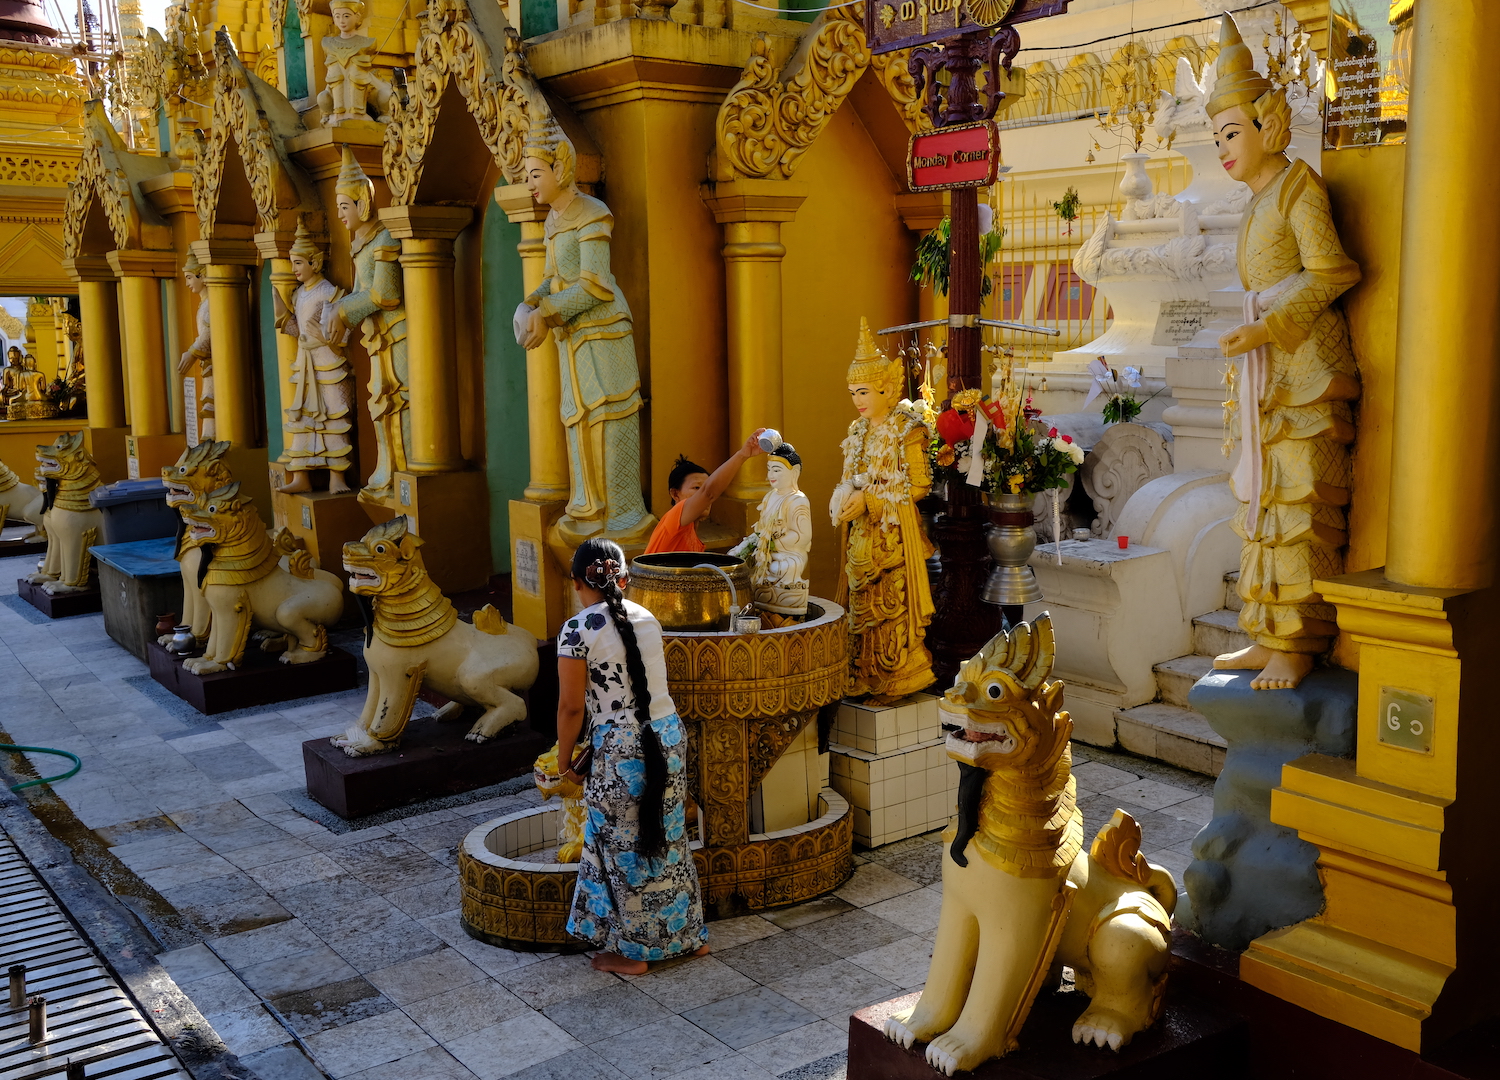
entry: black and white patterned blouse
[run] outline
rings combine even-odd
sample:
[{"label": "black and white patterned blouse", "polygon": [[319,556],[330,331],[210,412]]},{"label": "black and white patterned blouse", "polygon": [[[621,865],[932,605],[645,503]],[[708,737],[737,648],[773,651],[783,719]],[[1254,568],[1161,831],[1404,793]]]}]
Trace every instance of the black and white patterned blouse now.
[{"label": "black and white patterned blouse", "polygon": [[[606,604],[601,602],[583,610],[566,621],[558,637],[558,656],[586,660],[588,674],[587,711],[598,722],[616,713],[634,711],[634,698],[626,668],[624,644],[611,620]],[[623,607],[635,633],[646,671],[648,688],[651,696],[650,717],[654,720],[673,715],[676,709],[668,691],[661,628],[655,617],[644,607],[625,599]]]}]

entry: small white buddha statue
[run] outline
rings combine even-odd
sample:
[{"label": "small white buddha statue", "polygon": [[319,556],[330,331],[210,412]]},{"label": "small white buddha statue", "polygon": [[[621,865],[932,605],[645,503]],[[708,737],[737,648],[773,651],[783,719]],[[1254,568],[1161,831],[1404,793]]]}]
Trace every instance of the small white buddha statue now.
[{"label": "small white buddha statue", "polygon": [[752,597],[757,609],[776,615],[801,616],[806,615],[809,593],[807,569],[812,536],[812,522],[809,499],[798,487],[802,466],[801,459],[790,444],[781,444],[769,450],[767,458],[767,480],[771,488],[758,505],[758,517],[751,534],[729,552],[752,563]]}]

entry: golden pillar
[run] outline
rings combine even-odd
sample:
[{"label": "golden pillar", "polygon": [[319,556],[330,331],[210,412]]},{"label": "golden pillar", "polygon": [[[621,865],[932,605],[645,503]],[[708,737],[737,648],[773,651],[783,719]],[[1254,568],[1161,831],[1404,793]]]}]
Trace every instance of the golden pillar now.
[{"label": "golden pillar", "polygon": [[453,241],[474,217],[470,207],[415,206],[388,207],[380,211],[381,222],[402,245],[403,290],[406,314],[409,407],[411,412],[411,444],[407,447],[408,471],[418,474],[462,471],[464,467],[460,436],[455,315]]},{"label": "golden pillar", "polygon": [[[292,390],[292,376],[298,348],[298,338],[277,331],[275,342],[276,346],[279,393],[278,397],[283,415]],[[288,258],[276,257],[271,260],[270,287],[280,295],[290,308],[292,295],[299,284]],[[283,463],[288,460],[284,438],[283,449],[277,461]],[[282,423],[282,414],[268,418],[269,423]]]},{"label": "golden pillar", "polygon": [[[562,515],[570,491],[565,432],[561,420],[561,368],[555,337],[549,333],[541,346],[527,351],[526,371],[529,466],[529,481],[522,499],[509,502],[514,617],[517,623],[543,639],[556,633],[565,615],[569,573],[550,556],[545,540],[548,528]],[[522,262],[523,290],[515,299],[518,303],[542,283],[545,264],[544,222],[549,208],[537,205],[523,185],[502,185],[495,189],[494,198],[509,220],[520,225],[521,239],[517,247]]]},{"label": "golden pillar", "polygon": [[130,427],[135,436],[165,435],[170,429],[170,412],[166,373],[165,341],[160,279],[173,276],[173,254],[169,252],[118,250],[109,254],[110,264],[118,274],[124,324],[123,328],[124,360],[130,376]]},{"label": "golden pillar", "polygon": [[125,441],[128,434],[121,350],[120,313],[117,280],[107,258],[101,255],[73,257],[64,261],[66,271],[79,282],[80,316],[86,378],[88,418],[88,448],[106,483],[124,479],[128,472]]},{"label": "golden pillar", "polygon": [[[1393,460],[1386,574],[1391,580],[1430,588],[1479,589],[1494,582],[1495,537],[1500,524],[1497,477],[1500,467],[1500,319],[1500,263],[1493,254],[1500,237],[1500,208],[1493,191],[1500,155],[1484,109],[1454,107],[1493,82],[1494,50],[1500,43],[1500,5],[1459,0],[1425,0],[1417,8],[1413,65],[1417,73],[1409,110],[1402,234],[1404,256],[1400,274]],[[1444,445],[1458,435],[1462,448],[1437,466],[1430,455],[1413,450]],[[1445,209],[1464,207],[1461,226]]]},{"label": "golden pillar", "polygon": [[[792,220],[811,189],[803,182],[741,179],[705,186],[704,199],[724,228],[728,343],[730,446],[735,446],[759,426],[781,429],[783,422],[783,332],[781,263],[786,251],[780,240],[781,223]],[[749,509],[768,491],[761,469],[741,469],[724,494]]]},{"label": "golden pillar", "polygon": [[[528,408],[529,482],[524,494],[525,500],[542,503],[566,503],[569,491],[567,455],[565,432],[560,422],[561,388],[559,360],[555,338],[550,333],[541,346],[527,352],[526,368]],[[503,185],[495,189],[494,198],[509,220],[521,226],[521,242],[516,246],[521,258],[524,291],[518,302],[541,285],[545,264],[544,224],[548,209],[535,203],[527,189],[520,185]]]},{"label": "golden pillar", "polygon": [[260,261],[255,245],[247,240],[198,240],[191,246],[205,269],[210,322],[216,439],[232,443],[227,461],[236,479],[254,500],[264,520],[274,520],[265,449],[261,444],[257,416],[256,379],[259,366],[255,353],[250,304],[250,272]]},{"label": "golden pillar", "polygon": [[[1492,715],[1494,657],[1500,648],[1492,583],[1500,378],[1500,315],[1493,309],[1500,276],[1491,254],[1500,236],[1500,215],[1490,192],[1500,156],[1482,125],[1483,110],[1452,107],[1491,83],[1492,56],[1500,46],[1500,6],[1460,0],[1424,0],[1417,8],[1403,211],[1394,431],[1387,566],[1314,583],[1337,610],[1341,634],[1356,647],[1359,676],[1356,760],[1310,755],[1286,765],[1272,799],[1271,818],[1318,847],[1326,909],[1309,921],[1262,936],[1241,959],[1241,977],[1298,1005],[1414,1051],[1424,1051],[1500,1009],[1500,940],[1491,927],[1500,874],[1492,843],[1500,802],[1490,765],[1500,753],[1500,729]],[[1444,205],[1473,208],[1460,229],[1440,213]],[[1423,450],[1452,440],[1458,433],[1458,452],[1437,458]],[[1366,265],[1366,278],[1392,268]]]}]

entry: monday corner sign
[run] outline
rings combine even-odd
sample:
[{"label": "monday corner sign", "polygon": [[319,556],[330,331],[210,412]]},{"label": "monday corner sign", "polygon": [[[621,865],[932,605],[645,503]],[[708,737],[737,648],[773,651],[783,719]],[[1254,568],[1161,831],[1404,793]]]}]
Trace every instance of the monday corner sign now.
[{"label": "monday corner sign", "polygon": [[955,126],[911,136],[907,160],[907,179],[911,191],[947,190],[956,188],[986,186],[995,182],[998,175],[999,155],[998,129],[992,121]]}]

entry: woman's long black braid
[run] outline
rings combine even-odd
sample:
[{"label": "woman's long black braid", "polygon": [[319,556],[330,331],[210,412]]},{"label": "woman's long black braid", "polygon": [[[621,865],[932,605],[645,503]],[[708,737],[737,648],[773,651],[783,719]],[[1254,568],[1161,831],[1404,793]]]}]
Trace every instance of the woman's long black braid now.
[{"label": "woman's long black braid", "polygon": [[626,669],[634,702],[634,710],[639,728],[646,787],[640,800],[637,853],[655,859],[665,852],[666,842],[663,818],[667,770],[665,753],[650,722],[650,693],[645,666],[634,629],[625,611],[617,576],[625,568],[623,552],[613,541],[591,538],[576,549],[573,572],[602,593],[612,622],[621,638],[626,657]]}]

